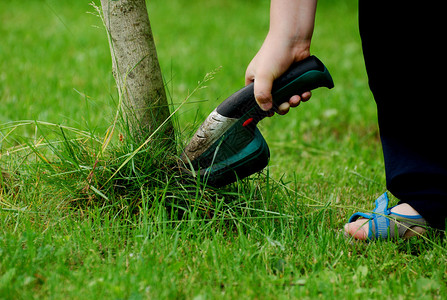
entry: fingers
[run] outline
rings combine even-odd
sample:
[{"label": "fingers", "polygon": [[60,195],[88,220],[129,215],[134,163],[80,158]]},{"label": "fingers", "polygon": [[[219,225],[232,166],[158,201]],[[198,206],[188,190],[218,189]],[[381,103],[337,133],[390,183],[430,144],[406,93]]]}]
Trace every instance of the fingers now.
[{"label": "fingers", "polygon": [[310,91],[308,91],[304,93],[301,96],[301,101],[305,102],[309,100],[311,98],[312,94]]},{"label": "fingers", "polygon": [[249,84],[254,82],[254,77],[255,77],[251,67],[251,63],[247,68],[245,76],[245,85],[249,85]]},{"label": "fingers", "polygon": [[297,95],[295,95],[290,98],[289,102],[288,102],[291,107],[296,107],[301,103],[302,99],[303,98]]},{"label": "fingers", "polygon": [[265,111],[269,111],[273,107],[271,91],[274,78],[262,74],[270,74],[273,72],[255,72],[256,57],[249,65],[246,71],[245,78],[245,84],[247,85],[254,82],[254,93],[256,101],[261,108],[261,109]]},{"label": "fingers", "polygon": [[289,112],[291,105],[287,102],[286,102],[282,103],[282,104],[278,106],[277,110],[278,114],[283,115],[287,114]]},{"label": "fingers", "polygon": [[311,97],[311,92],[305,92],[300,96],[296,95],[291,97],[289,100],[289,102],[285,102],[280,105],[277,110],[277,113],[281,115],[284,115],[288,113],[290,109],[291,108],[298,107],[301,102],[305,102],[309,100]]},{"label": "fingers", "polygon": [[261,109],[265,111],[269,111],[273,107],[271,91],[273,82],[273,79],[262,76],[257,76],[254,82],[254,94],[257,102]]}]

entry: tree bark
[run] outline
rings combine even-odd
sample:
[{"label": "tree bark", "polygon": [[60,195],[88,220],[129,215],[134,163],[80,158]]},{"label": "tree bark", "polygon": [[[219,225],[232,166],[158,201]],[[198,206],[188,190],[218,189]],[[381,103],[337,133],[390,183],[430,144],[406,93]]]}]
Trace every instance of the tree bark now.
[{"label": "tree bark", "polygon": [[[101,4],[105,23],[109,36],[109,41],[112,60],[113,73],[122,99],[122,106],[124,117],[134,138],[144,139],[169,117],[169,109],[161,71],[159,64],[150,24],[145,0],[101,0]],[[169,138],[173,133],[172,122],[167,122],[161,131]]]}]

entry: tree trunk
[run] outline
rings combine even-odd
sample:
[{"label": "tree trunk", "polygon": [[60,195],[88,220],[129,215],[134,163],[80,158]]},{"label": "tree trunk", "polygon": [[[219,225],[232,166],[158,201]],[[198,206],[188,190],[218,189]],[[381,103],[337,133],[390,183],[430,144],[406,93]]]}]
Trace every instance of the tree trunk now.
[{"label": "tree trunk", "polygon": [[[169,108],[161,72],[148,16],[145,0],[101,0],[101,4],[106,27],[108,31],[112,57],[113,73],[120,93],[123,98],[122,105],[125,119],[134,138],[144,139],[169,117]],[[172,123],[168,122],[161,131],[170,138],[173,133]]]}]

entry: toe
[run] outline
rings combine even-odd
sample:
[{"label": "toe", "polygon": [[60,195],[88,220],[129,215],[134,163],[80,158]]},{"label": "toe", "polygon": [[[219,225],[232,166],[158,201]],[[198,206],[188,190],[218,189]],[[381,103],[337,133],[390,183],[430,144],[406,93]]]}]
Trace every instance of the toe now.
[{"label": "toe", "polygon": [[344,228],[345,232],[354,238],[360,240],[366,240],[368,237],[368,219],[362,218],[359,219],[353,222],[345,224]]}]

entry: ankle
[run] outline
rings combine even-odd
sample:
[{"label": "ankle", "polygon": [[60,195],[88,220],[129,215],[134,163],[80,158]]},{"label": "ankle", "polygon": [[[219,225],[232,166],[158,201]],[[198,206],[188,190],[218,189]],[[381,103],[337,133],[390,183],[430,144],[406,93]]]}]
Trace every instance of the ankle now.
[{"label": "ankle", "polygon": [[400,204],[391,208],[391,212],[399,214],[407,215],[412,216],[420,215],[415,209],[408,204],[407,203],[403,203],[401,204]]},{"label": "ankle", "polygon": [[[415,209],[408,204],[406,203],[402,203],[392,208],[391,211],[392,213],[404,215],[409,216],[416,216],[420,215]],[[422,227],[418,226],[412,226],[411,229],[407,230],[405,233],[404,237],[407,238],[418,235],[420,235],[426,232],[426,229]]]}]

